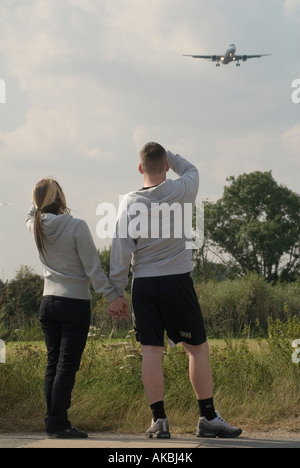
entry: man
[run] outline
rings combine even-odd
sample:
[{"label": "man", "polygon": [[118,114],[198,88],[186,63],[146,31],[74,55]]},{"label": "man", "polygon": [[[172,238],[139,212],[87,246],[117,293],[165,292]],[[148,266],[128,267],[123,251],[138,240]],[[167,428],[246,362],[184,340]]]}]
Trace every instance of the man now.
[{"label": "man", "polygon": [[[199,177],[197,168],[181,157],[165,151],[163,147],[156,143],[147,143],[141,151],[139,169],[144,179],[144,187],[126,196],[120,206],[115,236],[113,240],[111,258],[110,278],[118,295],[123,297],[128,278],[128,272],[131,263],[133,274],[132,299],[133,313],[138,339],[141,343],[143,356],[142,373],[144,388],[153,415],[151,427],[146,432],[147,437],[170,438],[169,424],[164,407],[164,379],[162,369],[165,329],[168,336],[175,344],[182,343],[189,357],[189,366],[190,380],[199,404],[200,416],[196,433],[197,437],[237,437],[242,433],[241,429],[232,427],[215,411],[213,402],[212,377],[209,359],[209,350],[201,311],[190,274],[193,269],[191,250],[186,248],[188,239],[185,209],[192,213],[199,186]],[[171,169],[180,177],[176,180],[167,180],[167,172]]]}]

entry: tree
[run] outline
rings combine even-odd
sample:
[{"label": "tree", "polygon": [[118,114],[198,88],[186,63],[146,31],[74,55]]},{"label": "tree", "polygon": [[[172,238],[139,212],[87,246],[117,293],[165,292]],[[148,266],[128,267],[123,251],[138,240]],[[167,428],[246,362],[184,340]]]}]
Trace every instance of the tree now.
[{"label": "tree", "polygon": [[30,320],[38,318],[40,304],[42,299],[43,289],[43,278],[35,273],[29,266],[21,266],[16,275],[15,278],[8,283],[5,289],[5,295],[1,307],[1,318],[7,326],[16,326],[20,328],[27,324]]},{"label": "tree", "polygon": [[[98,253],[101,265],[103,270],[105,274],[109,277],[110,271],[110,263],[111,251],[112,247],[110,245],[108,248],[106,247],[101,251],[98,250]],[[126,287],[126,291],[130,293],[131,292],[132,274],[131,269],[129,269],[128,278],[128,283]]]},{"label": "tree", "polygon": [[1,279],[0,280],[0,297],[1,295],[3,290],[5,286],[5,285]]},{"label": "tree", "polygon": [[5,299],[6,287],[7,285],[4,284],[2,280],[0,280],[0,319],[1,317],[1,312],[2,304],[3,304]]},{"label": "tree", "polygon": [[222,254],[229,254],[228,261],[234,261],[242,273],[253,272],[263,276],[269,281],[275,281],[279,279],[292,280],[299,270],[300,210],[300,196],[284,186],[278,184],[274,179],[271,172],[261,172],[257,171],[249,174],[243,174],[236,178],[232,176],[227,181],[231,184],[224,188],[223,197],[215,203],[207,203],[205,213],[205,221],[208,237]]}]

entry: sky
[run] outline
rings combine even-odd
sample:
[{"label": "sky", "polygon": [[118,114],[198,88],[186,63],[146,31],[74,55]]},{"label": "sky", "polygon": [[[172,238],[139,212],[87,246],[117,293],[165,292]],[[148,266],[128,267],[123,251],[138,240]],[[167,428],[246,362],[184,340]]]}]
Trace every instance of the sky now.
[{"label": "sky", "polygon": [[[220,199],[228,177],[256,171],[271,171],[276,181],[299,193],[300,145],[300,105],[292,102],[292,82],[300,77],[300,0],[150,0],[0,0],[0,80],[5,83],[5,103],[0,102],[0,203],[11,203],[11,206],[0,206],[0,280],[12,279],[21,265],[27,265],[42,274],[34,243],[25,225],[26,215],[31,205],[32,188],[43,177],[54,177],[62,186],[74,217],[86,219],[98,249],[111,245],[111,239],[99,239],[95,231],[100,216],[95,213],[100,203],[113,203],[117,208],[120,195],[140,188],[143,182],[138,171],[138,157],[140,149],[146,142],[157,141],[167,149],[188,159],[199,168],[200,178],[198,201]],[[213,62],[183,57],[184,54],[223,54],[230,43],[236,44],[238,54],[273,54],[269,57],[242,62],[239,68],[231,64],[217,68]]]}]

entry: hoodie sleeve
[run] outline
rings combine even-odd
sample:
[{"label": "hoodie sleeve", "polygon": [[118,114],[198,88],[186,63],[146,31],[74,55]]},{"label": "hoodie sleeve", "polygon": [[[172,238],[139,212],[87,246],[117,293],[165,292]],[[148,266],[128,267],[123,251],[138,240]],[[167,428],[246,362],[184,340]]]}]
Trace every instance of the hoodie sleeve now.
[{"label": "hoodie sleeve", "polygon": [[27,227],[30,233],[33,234],[34,224],[34,217],[36,210],[36,209],[33,203],[32,204],[31,208],[27,215],[26,222]]},{"label": "hoodie sleeve", "polygon": [[97,250],[88,226],[86,222],[81,219],[74,232],[74,239],[77,247],[77,251],[87,276],[90,280],[97,294],[102,295],[110,302],[118,297],[113,287],[110,283],[101,266],[101,265]]},{"label": "hoodie sleeve", "polygon": [[128,275],[131,263],[132,254],[136,248],[136,241],[130,237],[128,233],[127,197],[124,197],[124,199],[120,206],[118,216],[114,237],[112,242],[112,246],[110,264],[110,279],[115,288],[118,295],[123,296],[125,295],[125,291],[128,281]]},{"label": "hoodie sleeve", "polygon": [[198,192],[199,186],[199,173],[196,167],[184,158],[177,154],[176,155],[169,151],[167,151],[167,159],[169,163],[171,169],[182,179],[185,184],[186,193],[189,198],[194,202]]}]

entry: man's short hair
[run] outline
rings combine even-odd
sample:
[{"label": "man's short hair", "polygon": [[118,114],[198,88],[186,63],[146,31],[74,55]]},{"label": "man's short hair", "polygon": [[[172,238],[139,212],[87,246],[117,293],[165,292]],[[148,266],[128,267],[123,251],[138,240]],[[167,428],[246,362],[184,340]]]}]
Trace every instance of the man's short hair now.
[{"label": "man's short hair", "polygon": [[145,145],[142,149],[140,153],[140,160],[142,167],[144,173],[153,175],[154,174],[159,174],[163,173],[166,168],[166,164],[167,158],[166,150],[159,144],[154,142],[150,142]]}]

